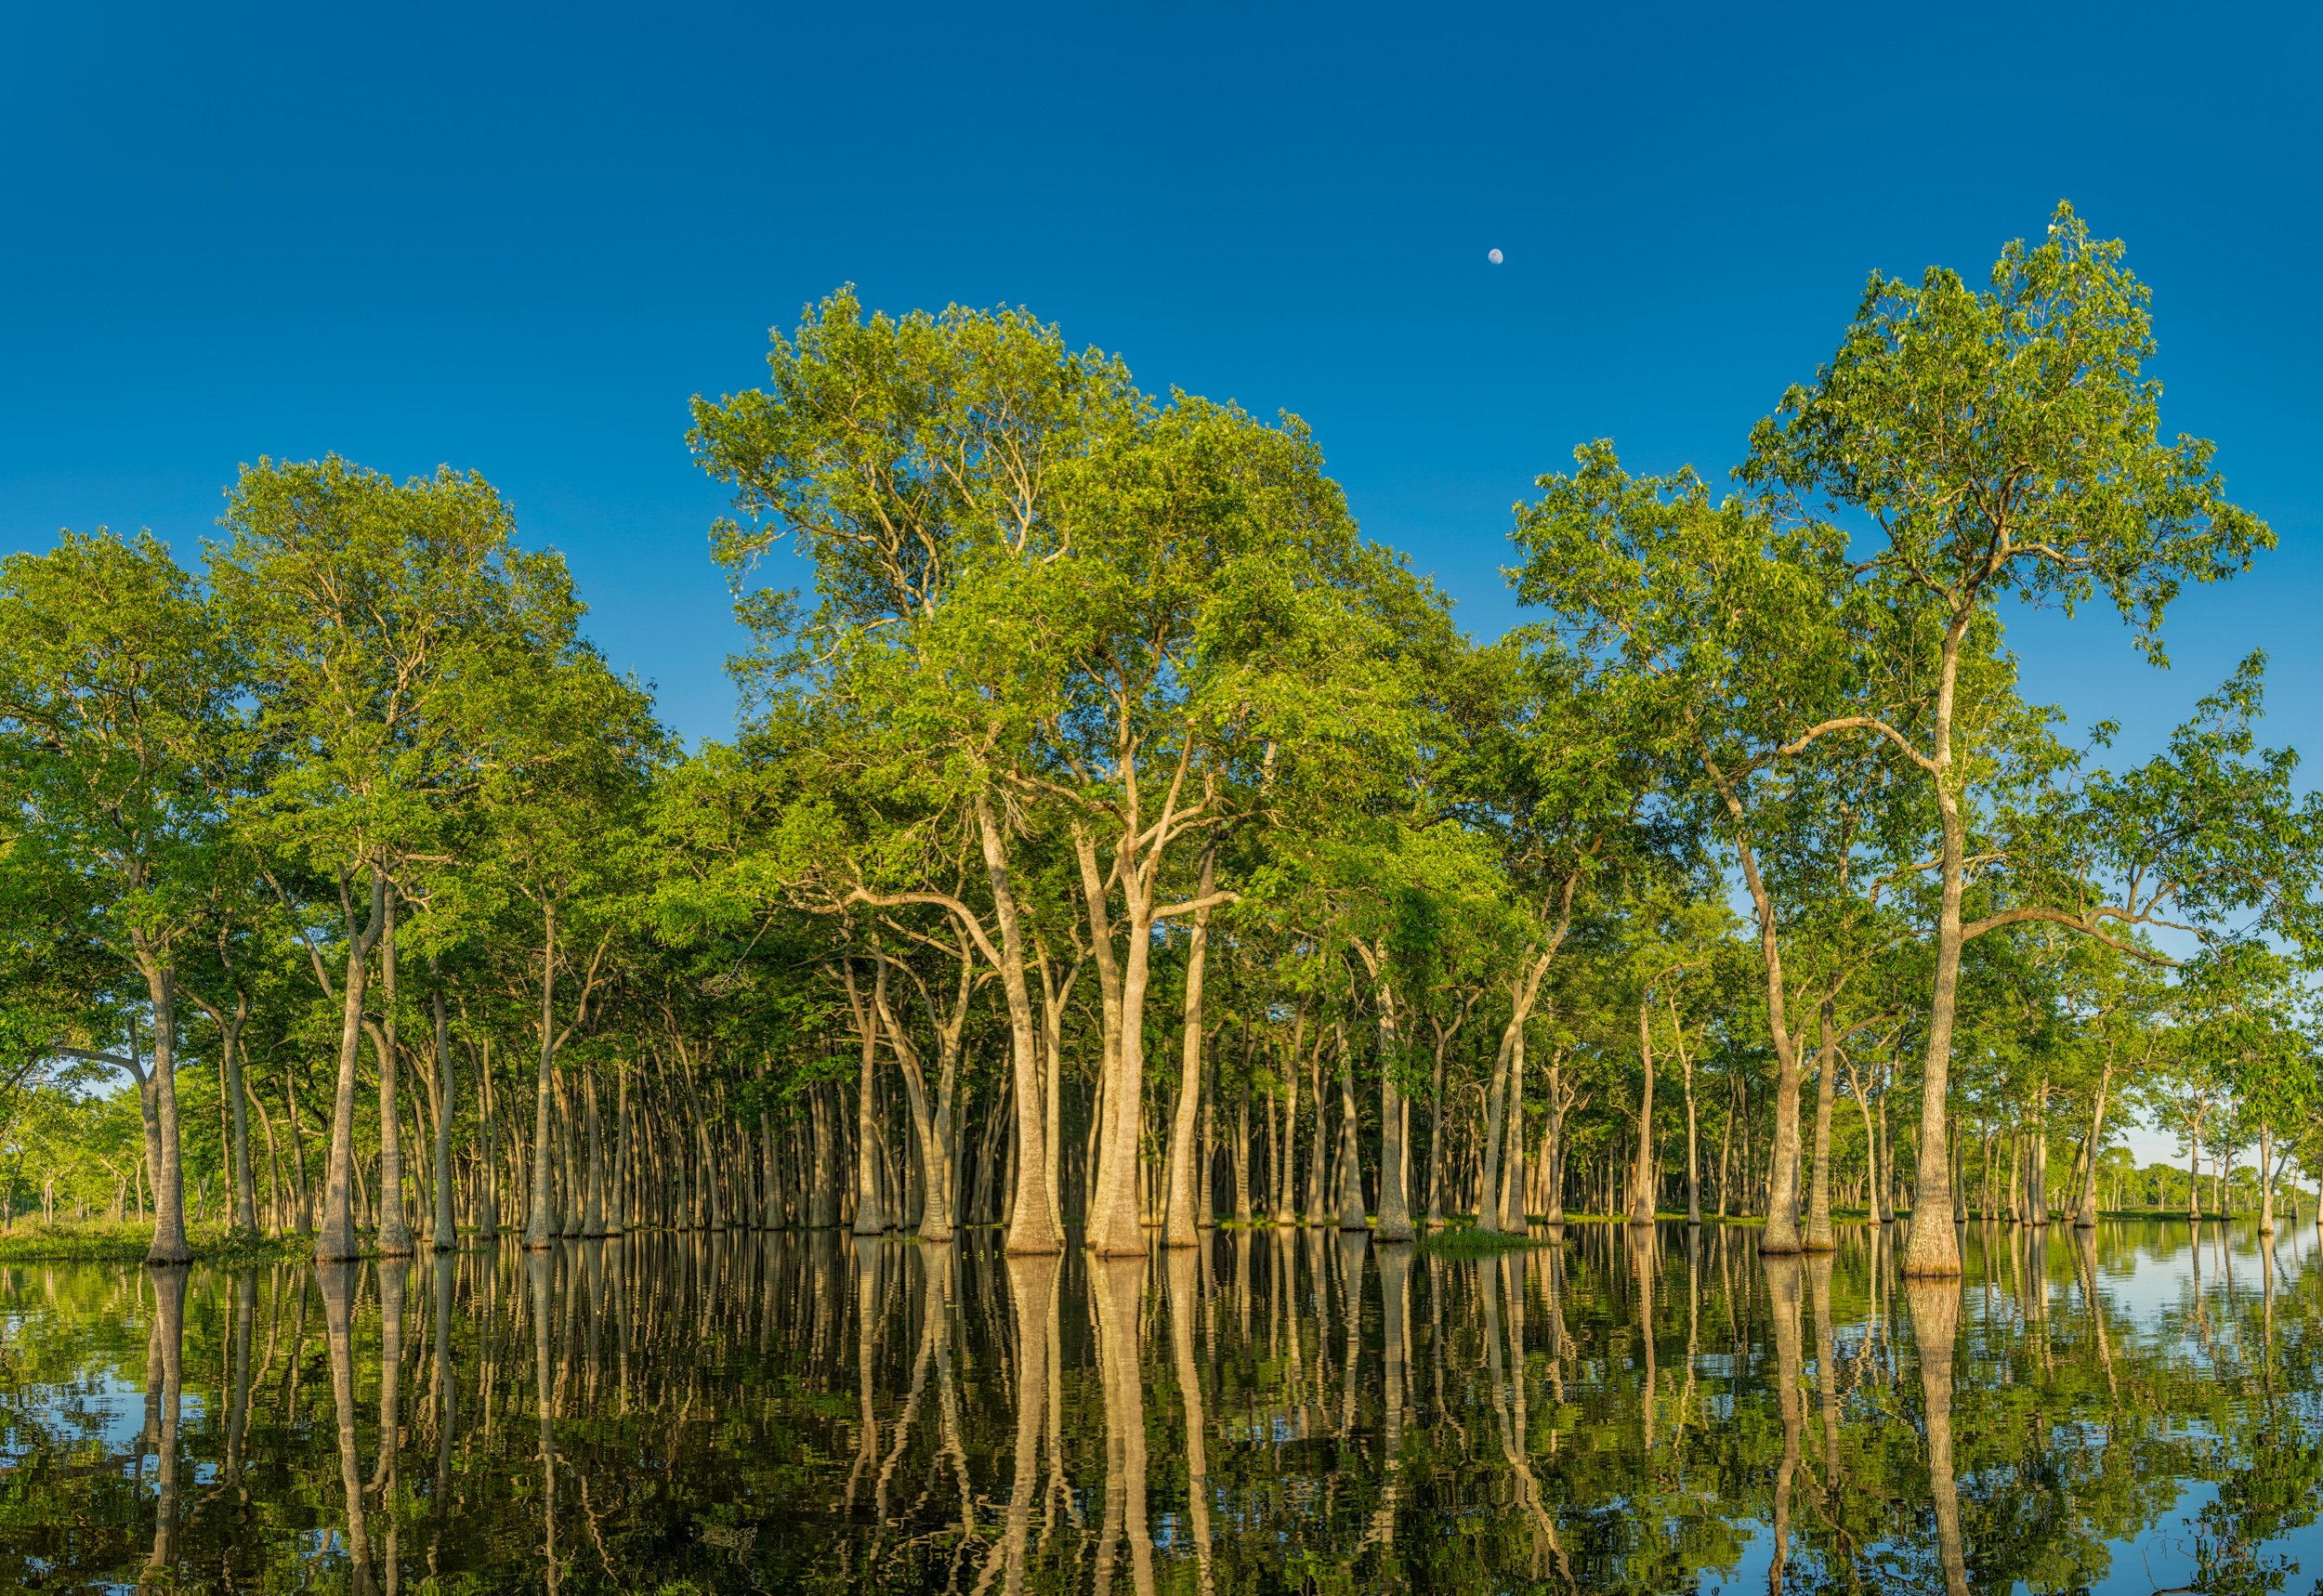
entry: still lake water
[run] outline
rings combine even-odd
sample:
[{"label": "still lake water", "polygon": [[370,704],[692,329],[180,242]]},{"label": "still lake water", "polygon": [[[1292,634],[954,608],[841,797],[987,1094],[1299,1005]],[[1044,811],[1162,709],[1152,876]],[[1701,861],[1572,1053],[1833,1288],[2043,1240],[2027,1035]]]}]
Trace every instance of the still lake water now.
[{"label": "still lake water", "polygon": [[172,1271],[83,1264],[0,1269],[0,1589],[672,1591],[2105,1590],[2323,1590],[2323,1263],[2311,1228],[2262,1241],[2248,1226],[2112,1223],[2092,1236],[1970,1225],[1964,1281],[1904,1283],[1877,1231],[1848,1227],[1835,1258],[1762,1261],[1753,1231],[1572,1225],[1557,1245],[1473,1261],[1319,1230],[1219,1232],[1201,1249],[1148,1261],[1004,1260],[983,1231],[949,1249],[830,1235],[643,1235],[529,1257],[511,1247],[392,1265]]}]

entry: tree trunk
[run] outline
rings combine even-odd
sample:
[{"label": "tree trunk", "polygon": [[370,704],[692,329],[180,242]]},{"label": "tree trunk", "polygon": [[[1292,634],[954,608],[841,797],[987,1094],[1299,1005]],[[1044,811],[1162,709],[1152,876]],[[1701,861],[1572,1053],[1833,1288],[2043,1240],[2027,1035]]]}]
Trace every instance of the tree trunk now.
[{"label": "tree trunk", "polygon": [[384,933],[380,946],[383,1014],[381,1020],[368,1023],[378,1065],[381,1178],[377,1245],[382,1257],[408,1257],[413,1249],[404,1210],[405,1188],[400,1154],[401,1145],[397,1074],[397,979],[395,926],[398,894],[390,882],[384,896]]},{"label": "tree trunk", "polygon": [[180,1151],[178,1113],[175,1090],[176,969],[166,959],[140,949],[152,1008],[154,1048],[149,1091],[140,1094],[150,1101],[149,1150],[154,1202],[154,1233],[145,1262],[154,1265],[173,1265],[189,1262],[191,1256],[184,1227],[183,1176]]},{"label": "tree trunk", "polygon": [[1699,1145],[1697,1108],[1690,1057],[1683,1061],[1683,1085],[1686,1119],[1686,1179],[1687,1222],[1689,1227],[1700,1228],[1703,1222],[1700,1194]]},{"label": "tree trunk", "polygon": [[1807,1223],[1802,1245],[1805,1251],[1835,1251],[1836,1244],[1831,1217],[1831,1135],[1834,1100],[1837,1038],[1831,1001],[1826,997],[1818,1010],[1818,1090],[1813,1148],[1813,1166]]},{"label": "tree trunk", "polygon": [[[1017,1186],[1010,1205],[1005,1251],[1014,1256],[1062,1252],[1065,1236],[1057,1209],[1055,1164],[1059,1152],[1050,1134],[1060,1127],[1043,1123],[1040,1049],[1026,975],[1023,932],[1002,834],[988,791],[978,790],[973,807],[1001,940],[1001,972],[1010,1026],[1011,1083],[1015,1125]],[[1056,1061],[1051,1060],[1052,1086]]]},{"label": "tree trunk", "polygon": [[[340,1262],[357,1259],[361,1249],[353,1215],[355,1171],[352,1140],[357,1071],[363,1031],[369,956],[383,929],[387,886],[385,877],[376,868],[365,865],[370,876],[370,911],[367,924],[358,933],[350,908],[347,915],[349,935],[342,992],[342,1027],[326,1171],[323,1220],[314,1254],[317,1262]],[[351,883],[352,871],[342,878],[342,889]]]},{"label": "tree trunk", "polygon": [[544,974],[540,1016],[541,1038],[537,1069],[531,1191],[524,1242],[528,1250],[545,1251],[551,1246],[558,1230],[552,1197],[552,1163],[555,1154],[553,1077],[556,1038],[554,1027],[554,977],[557,956],[557,914],[553,901],[544,907]]},{"label": "tree trunk", "polygon": [[1526,1040],[1522,1020],[1517,1025],[1509,1062],[1509,1081],[1505,1148],[1503,1155],[1502,1190],[1499,1197],[1499,1229],[1510,1234],[1525,1235],[1529,1229],[1527,1210],[1523,1135],[1523,1083]]},{"label": "tree trunk", "polygon": [[432,1246],[438,1252],[458,1247],[453,1166],[452,1129],[454,1116],[455,1084],[440,972],[431,956],[432,998],[435,1050],[440,1087],[440,1101],[435,1128],[435,1184]]},{"label": "tree trunk", "polygon": [[1280,1131],[1272,1138],[1271,1154],[1277,1167],[1272,1172],[1275,1203],[1273,1218],[1277,1225],[1291,1226],[1298,1218],[1295,1147],[1301,1061],[1305,1014],[1301,1013],[1284,1062],[1283,1078],[1284,1098],[1281,1105]]},{"label": "tree trunk", "polygon": [[479,1175],[477,1233],[481,1241],[497,1242],[501,1233],[499,1193],[501,1145],[500,1127],[492,1092],[490,1061],[490,1042],[488,1039],[477,1044],[476,1057],[482,1126],[482,1146]]},{"label": "tree trunk", "polygon": [[1953,1225],[1947,1138],[1949,1076],[1963,942],[1962,906],[1966,854],[1964,826],[1951,781],[1951,728],[1961,649],[1972,612],[1963,609],[1952,620],[1943,641],[1929,761],[1941,826],[1941,890],[1937,919],[1934,976],[1922,1074],[1922,1107],[1917,1174],[1913,1184],[1911,1218],[1903,1252],[1902,1273],[1919,1278],[1955,1276],[1962,1273],[1958,1236]]},{"label": "tree trunk", "polygon": [[254,1237],[258,1232],[254,1175],[251,1156],[245,1079],[245,1063],[240,1038],[250,1009],[247,994],[238,991],[236,1012],[231,1024],[221,1028],[221,1055],[226,1076],[224,1092],[231,1103],[231,1152],[234,1190],[232,1234],[243,1237]]},{"label": "tree trunk", "polygon": [[1387,949],[1384,944],[1365,959],[1372,967],[1378,1013],[1377,1032],[1381,1076],[1381,1161],[1378,1205],[1378,1239],[1390,1244],[1415,1240],[1406,1188],[1407,1151],[1406,1144],[1407,1110],[1398,1074],[1402,1057],[1398,1013],[1389,973]]},{"label": "tree trunk", "polygon": [[1652,1153],[1652,1118],[1654,1089],[1654,1060],[1649,1021],[1650,990],[1638,1005],[1638,1034],[1642,1079],[1636,1132],[1636,1144],[1631,1179],[1629,1219],[1632,1225],[1651,1226],[1656,1221],[1656,1205],[1651,1175]]},{"label": "tree trunk", "polygon": [[2076,1229],[2093,1229],[2097,1222],[2096,1160],[2103,1145],[2104,1117],[2113,1066],[2110,1050],[2093,1098],[2086,1143],[2088,1152],[2082,1177],[2082,1184],[2075,1220]]},{"label": "tree trunk", "polygon": [[2258,1171],[2260,1183],[2260,1217],[2258,1235],[2270,1237],[2276,1231],[2274,1199],[2274,1157],[2271,1127],[2263,1120],[2260,1126],[2261,1160]]},{"label": "tree trunk", "polygon": [[1799,1225],[1798,1174],[1801,1153],[1799,1114],[1800,1080],[1795,1042],[1778,1048],[1774,1129],[1769,1151],[1766,1220],[1760,1244],[1761,1252],[1780,1255],[1798,1253],[1804,1249]]},{"label": "tree trunk", "polygon": [[1342,1028],[1337,1036],[1341,1111],[1337,1155],[1338,1177],[1338,1227],[1344,1231],[1360,1231],[1369,1227],[1363,1200],[1357,1125],[1358,1112],[1353,1088],[1351,1053]]},{"label": "tree trunk", "polygon": [[[1168,1151],[1168,1191],[1163,1228],[1163,1246],[1171,1248],[1193,1247],[1199,1238],[1195,1214],[1193,1146],[1202,1079],[1203,1032],[1202,1013],[1209,910],[1203,908],[1193,914],[1186,970],[1180,1084],[1171,1126]],[[1216,835],[1214,829],[1200,858],[1198,898],[1207,899],[1214,892]]]}]

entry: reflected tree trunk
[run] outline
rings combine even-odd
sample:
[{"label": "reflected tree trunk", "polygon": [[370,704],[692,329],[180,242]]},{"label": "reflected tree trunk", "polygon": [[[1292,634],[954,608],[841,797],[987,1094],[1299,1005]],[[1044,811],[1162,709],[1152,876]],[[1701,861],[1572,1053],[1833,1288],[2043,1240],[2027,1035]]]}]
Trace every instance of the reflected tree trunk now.
[{"label": "reflected tree trunk", "polygon": [[547,1587],[552,1592],[560,1589],[561,1572],[557,1540],[556,1458],[554,1426],[556,1401],[550,1350],[551,1281],[553,1260],[546,1250],[529,1250],[525,1262],[530,1293],[533,1337],[538,1423],[538,1452],[543,1479],[544,1555]]},{"label": "reflected tree trunk", "polygon": [[232,1353],[232,1385],[226,1424],[225,1455],[220,1482],[233,1489],[239,1501],[249,1500],[243,1476],[251,1403],[250,1346],[255,1313],[256,1285],[256,1271],[240,1271],[233,1281],[235,1301]]},{"label": "reflected tree trunk", "polygon": [[1107,1432],[1108,1466],[1104,1526],[1099,1531],[1095,1588],[1100,1594],[1110,1590],[1117,1545],[1125,1534],[1130,1555],[1134,1596],[1150,1596],[1154,1589],[1147,1516],[1147,1446],[1141,1382],[1138,1310],[1146,1266],[1140,1257],[1094,1257],[1089,1263]]},{"label": "reflected tree trunk", "polygon": [[1188,1532],[1193,1542],[1198,1589],[1206,1596],[1214,1589],[1208,1477],[1206,1463],[1206,1417],[1199,1367],[1195,1359],[1193,1324],[1200,1307],[1195,1255],[1182,1249],[1171,1251],[1166,1263],[1175,1371],[1186,1429],[1185,1438],[1188,1499]]},{"label": "reflected tree trunk", "polygon": [[382,1320],[381,1335],[379,1492],[385,1528],[381,1563],[386,1591],[391,1596],[399,1588],[400,1563],[398,1543],[397,1484],[400,1437],[400,1400],[401,1338],[410,1262],[407,1257],[384,1259],[378,1266]]},{"label": "reflected tree trunk", "polygon": [[1637,1299],[1637,1329],[1643,1356],[1644,1380],[1641,1406],[1644,1446],[1649,1453],[1654,1446],[1659,1387],[1654,1322],[1655,1248],[1656,1236],[1649,1228],[1633,1228],[1626,1237]]},{"label": "reflected tree trunk", "polygon": [[1777,1395],[1784,1432],[1783,1448],[1773,1488],[1772,1528],[1774,1546],[1768,1578],[1770,1596],[1780,1596],[1790,1550],[1791,1485],[1801,1456],[1803,1417],[1800,1399],[1801,1360],[1800,1295],[1802,1264],[1796,1258],[1773,1254],[1763,1259],[1769,1294],[1772,1332],[1777,1356]]},{"label": "reflected tree trunk", "polygon": [[855,1288],[859,1444],[846,1495],[847,1511],[852,1511],[862,1474],[880,1455],[880,1429],[873,1399],[876,1376],[874,1356],[876,1327],[882,1315],[878,1287],[879,1249],[874,1240],[858,1239],[851,1244]]},{"label": "reflected tree trunk", "polygon": [[1401,1449],[1404,1411],[1410,1378],[1410,1281],[1412,1253],[1404,1248],[1382,1248],[1378,1260],[1382,1287],[1385,1369],[1383,1443],[1385,1460],[1380,1506],[1375,1514],[1371,1539],[1392,1547],[1400,1500]]},{"label": "reflected tree trunk", "polygon": [[[140,1588],[176,1588],[179,1511],[179,1424],[183,1367],[184,1302],[190,1269],[184,1264],[153,1267],[148,1272],[155,1291],[153,1345],[158,1354],[158,1369],[149,1371],[149,1390],[154,1386],[157,1373],[160,1402],[158,1428],[155,1525],[151,1552],[142,1573]],[[246,1367],[246,1337],[243,1355]]]},{"label": "reflected tree trunk", "polygon": [[1809,1298],[1815,1322],[1818,1390],[1823,1433],[1822,1488],[1826,1514],[1834,1531],[1839,1530],[1841,1456],[1836,1340],[1832,1319],[1831,1289],[1835,1261],[1829,1253],[1812,1258],[1806,1263]]},{"label": "reflected tree trunk", "polygon": [[1051,1385],[1052,1321],[1057,1296],[1060,1263],[1054,1254],[1007,1255],[1005,1262],[1017,1331],[1015,1394],[1017,1406],[1012,1484],[1001,1537],[986,1562],[975,1589],[984,1592],[998,1570],[1008,1596],[1017,1596],[1025,1589],[1032,1504],[1037,1486],[1047,1398]]},{"label": "reflected tree trunk", "polygon": [[326,1341],[331,1367],[349,1563],[349,1587],[361,1596],[369,1596],[374,1589],[356,1430],[351,1339],[351,1320],[360,1266],[349,1262],[319,1264],[315,1269],[324,1303]]},{"label": "reflected tree trunk", "polygon": [[1918,1351],[1929,1453],[1930,1492],[1935,1511],[1939,1553],[1948,1596],[1965,1596],[1968,1590],[1956,1479],[1952,1459],[1951,1406],[1954,1349],[1960,1312],[1960,1282],[1956,1279],[1932,1279],[1912,1275],[1907,1267],[1904,1289]]},{"label": "reflected tree trunk", "polygon": [[2092,1231],[2077,1229],[2075,1236],[2076,1263],[2085,1307],[2091,1322],[2093,1340],[2097,1350],[2110,1394],[2118,1401],[2119,1390],[2111,1358],[2104,1302],[2098,1291],[2097,1263],[2094,1236]]},{"label": "reflected tree trunk", "polygon": [[1516,1502],[1526,1512],[1533,1541],[1533,1572],[1537,1576],[1553,1566],[1567,1591],[1579,1590],[1564,1553],[1555,1521],[1541,1501],[1538,1484],[1531,1471],[1526,1443],[1525,1356],[1520,1297],[1512,1296],[1505,1356],[1500,1295],[1509,1258],[1504,1255],[1480,1260],[1476,1266],[1487,1358],[1487,1378],[1503,1458],[1510,1472]]}]

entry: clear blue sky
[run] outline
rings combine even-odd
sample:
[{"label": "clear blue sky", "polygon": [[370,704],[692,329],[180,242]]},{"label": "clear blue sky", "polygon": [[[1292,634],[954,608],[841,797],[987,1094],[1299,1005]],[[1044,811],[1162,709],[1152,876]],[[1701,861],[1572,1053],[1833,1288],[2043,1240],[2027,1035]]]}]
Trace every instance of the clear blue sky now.
[{"label": "clear blue sky", "polygon": [[2323,143],[2316,11],[2006,8],[1449,7],[1257,17],[1255,8],[655,9],[297,7],[8,7],[0,22],[0,540],[36,548],[63,526],[150,526],[190,556],[239,462],[335,451],[400,475],[445,463],[482,471],[512,498],[525,535],[571,557],[610,656],[659,685],[666,717],[694,739],[732,726],[721,661],[736,640],[704,538],[721,498],[686,457],[686,399],[758,381],[766,331],[847,280],[880,307],[1018,303],[1127,358],[1140,379],[1306,416],[1370,533],[1409,550],[1487,634],[1510,619],[1498,573],[1510,504],[1581,438],[1610,434],[1637,465],[1727,467],[1747,425],[1831,347],[1869,269],[1982,268],[2068,195],[2155,287],[2170,425],[2216,438],[2233,490],[2275,524],[2286,546],[2245,583],[2185,604],[2170,676],[2146,676],[2108,620],[2026,635],[2030,687],[2076,711],[2162,726],[2253,641],[2274,650],[2277,734],[2315,745],[2320,491],[2309,462],[2323,429],[2316,282]]},{"label": "clear blue sky", "polygon": [[1983,268],[2069,196],[2155,288],[2169,425],[2212,437],[2236,494],[2273,522],[2285,546],[2241,584],[2185,600],[2172,628],[2175,672],[2150,674],[2105,617],[2021,632],[2030,690],[2150,739],[2253,643],[2273,651],[2275,736],[2317,747],[2322,334],[2316,312],[2323,149],[2316,10],[2005,7],[1349,7],[730,8],[10,6],[0,20],[0,542],[39,548],[62,526],[151,527],[191,558],[240,461],[336,452],[401,475],[448,463],[483,472],[511,497],[526,537],[569,556],[610,658],[658,685],[665,717],[694,740],[732,728],[722,660],[737,640],[704,535],[722,501],[685,452],[686,399],[759,381],[766,331],[843,281],[883,308],[1017,303],[1128,359],[1140,380],[1306,415],[1366,527],[1439,578],[1480,634],[1509,622],[1499,570],[1510,505],[1584,438],[1612,435],[1634,465],[1725,471],[1751,422],[1831,347],[1869,269]]}]

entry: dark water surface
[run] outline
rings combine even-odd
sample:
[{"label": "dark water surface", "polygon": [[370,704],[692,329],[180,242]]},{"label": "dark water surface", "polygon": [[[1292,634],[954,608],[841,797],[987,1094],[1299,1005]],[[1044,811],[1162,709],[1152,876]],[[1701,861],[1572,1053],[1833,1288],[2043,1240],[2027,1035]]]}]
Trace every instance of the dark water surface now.
[{"label": "dark water surface", "polygon": [[1762,1261],[1752,1231],[1573,1225],[1556,1246],[1473,1261],[1322,1230],[1217,1233],[1202,1249],[1147,1261],[1004,1260],[985,1232],[946,1249],[831,1235],[644,1235],[528,1256],[511,1247],[399,1264],[164,1272],[87,1263],[0,1269],[0,1589],[59,1589],[1258,1591],[1840,1589],[2310,1592],[2323,1586],[2323,1276],[2313,1230],[2110,1223],[2093,1235],[1970,1226],[1963,1282],[1905,1283],[1876,1230],[1846,1229],[1836,1258]]}]

